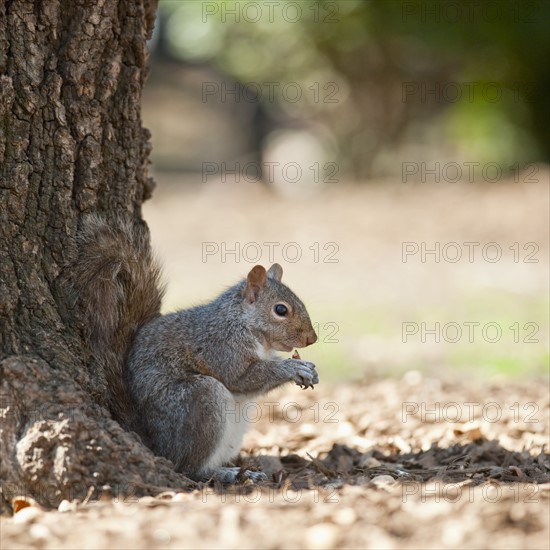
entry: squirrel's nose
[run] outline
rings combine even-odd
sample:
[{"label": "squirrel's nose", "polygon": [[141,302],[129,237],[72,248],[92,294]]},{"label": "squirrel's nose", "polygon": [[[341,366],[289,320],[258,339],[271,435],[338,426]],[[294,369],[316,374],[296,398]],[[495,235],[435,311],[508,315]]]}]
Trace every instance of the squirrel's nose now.
[{"label": "squirrel's nose", "polygon": [[307,336],[306,342],[306,346],[308,346],[315,343],[317,340],[317,336],[314,330]]}]

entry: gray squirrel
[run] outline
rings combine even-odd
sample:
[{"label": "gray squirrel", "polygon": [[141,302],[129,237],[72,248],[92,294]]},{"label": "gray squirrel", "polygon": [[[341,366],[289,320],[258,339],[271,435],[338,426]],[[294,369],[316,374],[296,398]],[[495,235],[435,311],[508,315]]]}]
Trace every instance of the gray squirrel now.
[{"label": "gray squirrel", "polygon": [[[276,352],[287,352],[315,343],[317,337],[304,304],[282,281],[282,267],[275,263],[267,270],[259,265],[252,268],[245,279],[232,286],[211,302],[165,315],[159,313],[164,290],[160,283],[160,270],[151,250],[147,228],[143,221],[127,217],[108,223],[98,215],[86,215],[79,233],[79,259],[74,268],[73,287],[83,310],[87,337],[95,365],[105,373],[108,401],[112,415],[125,429],[135,431],[154,452],[171,460],[177,470],[194,479],[206,480],[214,476],[222,482],[234,482],[241,469],[222,466],[238,455],[247,424],[243,409],[248,402],[288,382],[311,388],[320,381],[314,364],[297,358],[280,358]],[[266,478],[263,473],[246,470],[240,474],[255,481]]]}]

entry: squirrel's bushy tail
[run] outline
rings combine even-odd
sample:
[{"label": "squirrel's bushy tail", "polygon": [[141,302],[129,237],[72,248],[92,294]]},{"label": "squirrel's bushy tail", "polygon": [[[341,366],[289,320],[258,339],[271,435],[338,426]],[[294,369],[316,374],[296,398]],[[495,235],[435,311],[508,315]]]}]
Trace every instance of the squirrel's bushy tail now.
[{"label": "squirrel's bushy tail", "polygon": [[151,250],[148,231],[144,222],[129,218],[121,218],[108,222],[96,214],[84,217],[79,236],[79,258],[74,271],[74,287],[78,294],[77,299],[83,308],[88,340],[97,367],[103,371],[106,379],[109,405],[112,414],[126,429],[132,426],[133,409],[126,386],[124,371],[126,360],[137,330],[143,325],[160,315],[160,307],[164,289],[160,282],[160,269]]}]

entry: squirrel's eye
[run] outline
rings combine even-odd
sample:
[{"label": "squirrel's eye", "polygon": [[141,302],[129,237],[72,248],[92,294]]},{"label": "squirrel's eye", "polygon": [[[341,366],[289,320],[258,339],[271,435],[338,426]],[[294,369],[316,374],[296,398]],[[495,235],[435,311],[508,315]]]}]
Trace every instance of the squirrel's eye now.
[{"label": "squirrel's eye", "polygon": [[282,317],[286,316],[288,312],[288,308],[283,304],[277,304],[276,306],[275,304],[274,310],[277,315]]}]

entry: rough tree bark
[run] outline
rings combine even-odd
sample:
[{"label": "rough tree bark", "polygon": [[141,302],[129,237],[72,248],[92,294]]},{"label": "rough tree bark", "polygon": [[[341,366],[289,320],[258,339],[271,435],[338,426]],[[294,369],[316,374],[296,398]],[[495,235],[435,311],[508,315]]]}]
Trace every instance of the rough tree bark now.
[{"label": "rough tree bark", "polygon": [[140,100],[146,74],[146,40],[152,30],[157,0],[0,0],[0,429],[0,507],[6,511],[14,494],[28,494],[49,508],[64,499],[95,497],[105,484],[118,494],[153,493],[168,487],[189,488],[190,481],[173,471],[170,463],[153,455],[133,434],[125,432],[110,416],[105,405],[105,377],[91,368],[78,310],[71,305],[65,283],[78,253],[75,237],[81,215],[97,210],[109,219],[124,210],[140,218],[142,202],[152,194],[153,182],[148,176],[149,134],[141,125]]}]

